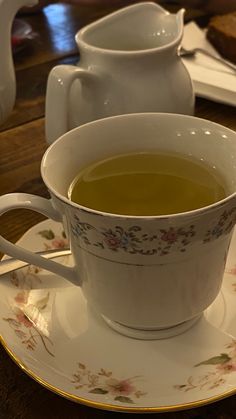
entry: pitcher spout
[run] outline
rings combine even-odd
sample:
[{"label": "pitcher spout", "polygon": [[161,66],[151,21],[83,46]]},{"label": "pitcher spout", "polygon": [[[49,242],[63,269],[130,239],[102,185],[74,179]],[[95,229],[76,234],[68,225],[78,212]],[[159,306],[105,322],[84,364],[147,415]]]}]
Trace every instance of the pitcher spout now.
[{"label": "pitcher spout", "polygon": [[153,49],[179,43],[183,34],[183,25],[184,9],[179,10],[177,14],[170,13],[158,4],[151,2],[142,2],[121,9],[109,15],[102,18],[80,30],[76,37],[77,42],[81,52],[85,46],[87,48],[97,49],[115,52],[116,51],[129,52],[141,50]]},{"label": "pitcher spout", "polygon": [[15,74],[12,54],[11,39],[11,31],[13,20],[18,10],[25,6],[32,6],[37,4],[39,0],[0,0],[0,38],[1,42],[0,55],[0,125],[6,119],[12,110],[15,102],[16,91],[16,87]]},{"label": "pitcher spout", "polygon": [[183,8],[179,10],[176,15],[177,32],[176,43],[179,45],[183,37],[184,31],[184,21],[185,9]]}]

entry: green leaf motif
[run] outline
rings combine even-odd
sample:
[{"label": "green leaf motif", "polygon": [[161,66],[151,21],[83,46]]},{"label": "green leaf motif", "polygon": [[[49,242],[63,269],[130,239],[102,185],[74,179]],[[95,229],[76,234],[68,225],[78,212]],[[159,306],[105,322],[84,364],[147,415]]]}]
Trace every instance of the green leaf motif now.
[{"label": "green leaf motif", "polygon": [[201,365],[216,365],[223,364],[231,360],[231,358],[226,353],[222,353],[218,356],[216,356],[204,361],[199,363],[194,366],[197,367]]},{"label": "green leaf motif", "polygon": [[40,231],[38,234],[42,236],[44,238],[48,240],[51,240],[55,238],[55,235],[52,230],[42,230],[44,231]]},{"label": "green leaf motif", "polygon": [[119,401],[125,403],[132,403],[132,404],[134,403],[133,400],[128,397],[124,396],[117,396],[113,399],[116,401]]},{"label": "green leaf motif", "polygon": [[108,392],[107,390],[100,388],[95,388],[90,391],[89,392],[89,393],[96,394],[107,394]]}]

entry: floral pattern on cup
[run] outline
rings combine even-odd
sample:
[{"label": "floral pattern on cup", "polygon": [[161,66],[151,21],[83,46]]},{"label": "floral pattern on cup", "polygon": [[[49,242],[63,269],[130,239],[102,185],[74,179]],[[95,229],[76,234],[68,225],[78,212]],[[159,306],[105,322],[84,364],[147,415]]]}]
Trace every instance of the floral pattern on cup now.
[{"label": "floral pattern on cup", "polygon": [[215,224],[208,230],[207,231],[203,240],[203,243],[206,243],[215,239],[219,238],[221,235],[229,233],[232,229],[235,224],[235,217],[236,207],[232,207],[232,208],[226,211],[226,210],[222,213]]},{"label": "floral pattern on cup", "polygon": [[113,397],[115,401],[118,401],[124,403],[134,403],[134,400],[146,395],[146,393],[138,389],[137,388],[134,383],[142,377],[137,376],[129,378],[122,379],[118,379],[113,377],[113,373],[102,368],[98,372],[93,372],[84,364],[79,362],[77,370],[73,375],[73,379],[71,381],[74,385],[75,389],[82,389],[86,388],[88,391],[90,393],[103,396],[108,394]]},{"label": "floral pattern on cup", "polygon": [[[91,224],[80,219],[77,214],[74,214],[74,221],[71,225],[73,235],[83,244],[87,246],[98,247],[103,250],[110,250],[114,252],[122,250],[129,254],[154,255],[162,256],[167,255],[173,251],[185,252],[187,248],[196,238],[198,229],[203,227],[192,223],[184,228],[169,226],[166,228],[159,229],[151,234],[146,232],[139,225],[133,225],[125,229],[121,226],[117,225],[111,228],[98,228]],[[228,210],[223,211],[219,216],[216,221],[213,220],[212,225],[204,234],[200,233],[202,243],[205,244],[220,237],[222,235],[229,234],[235,223],[236,207],[233,207]]]},{"label": "floral pattern on cup", "polygon": [[53,348],[53,343],[49,337],[47,323],[43,315],[43,312],[47,306],[50,294],[49,292],[45,291],[45,294],[33,304],[29,302],[30,289],[22,289],[14,296],[14,304],[12,307],[12,315],[3,319],[13,329],[15,333],[27,350],[34,351],[40,342],[50,356],[54,357]]},{"label": "floral pattern on cup", "polygon": [[198,367],[202,366],[211,365],[214,369],[209,371],[205,374],[197,377],[193,376],[188,377],[187,381],[183,384],[179,384],[174,386],[175,389],[180,390],[186,392],[193,390],[203,390],[201,389],[211,390],[220,386],[226,382],[227,375],[232,373],[236,374],[236,340],[232,340],[226,347],[227,351],[218,355],[214,356],[195,365],[194,367]]},{"label": "floral pattern on cup", "polygon": [[[190,225],[187,229],[170,227],[166,229],[161,229],[151,234],[144,232],[142,228],[136,225],[127,228],[126,230],[120,226],[116,226],[113,228],[102,228],[99,230],[91,224],[81,221],[77,215],[74,216],[75,223],[71,226],[73,235],[87,246],[97,247],[103,250],[109,250],[116,252],[122,250],[129,254],[152,255],[156,254],[162,256],[170,253],[174,248],[181,252],[185,251],[193,236],[196,234],[194,225]],[[97,239],[93,240],[96,233]]]}]

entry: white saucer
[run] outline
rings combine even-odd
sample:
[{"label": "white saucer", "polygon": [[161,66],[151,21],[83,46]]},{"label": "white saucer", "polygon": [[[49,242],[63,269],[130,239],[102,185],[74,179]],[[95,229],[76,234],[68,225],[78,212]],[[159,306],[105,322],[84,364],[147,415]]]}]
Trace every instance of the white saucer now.
[{"label": "white saucer", "polygon": [[[132,412],[161,412],[191,408],[210,403],[236,393],[236,294],[236,235],[234,235],[227,264],[222,290],[220,294],[212,305],[194,326],[184,333],[168,339],[143,341],[126,337],[110,329],[102,319],[97,316],[87,304],[79,288],[73,286],[65,280],[50,273],[31,266],[7,276],[0,283],[0,328],[2,344],[16,363],[34,379],[49,389],[69,399],[91,406],[103,409]],[[63,234],[61,225],[51,221],[44,221],[31,229],[20,239],[20,244],[32,250],[63,246],[66,240]],[[65,257],[62,263],[69,263],[69,258]]]}]

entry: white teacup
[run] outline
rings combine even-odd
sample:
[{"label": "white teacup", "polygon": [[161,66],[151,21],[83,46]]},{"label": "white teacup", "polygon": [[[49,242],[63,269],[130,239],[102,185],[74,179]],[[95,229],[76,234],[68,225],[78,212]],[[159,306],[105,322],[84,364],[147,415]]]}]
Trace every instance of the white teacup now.
[{"label": "white teacup", "polygon": [[[216,297],[220,289],[228,250],[236,216],[236,133],[224,127],[206,120],[188,116],[170,114],[144,113],[117,116],[95,121],[79,127],[65,134],[49,147],[42,160],[41,171],[43,179],[51,194],[51,200],[27,194],[17,193],[2,196],[0,200],[1,213],[16,208],[30,208],[63,223],[68,235],[75,264],[73,268],[62,266],[53,261],[46,260],[1,238],[0,249],[10,255],[37,265],[63,276],[82,288],[88,302],[106,321],[110,326],[122,333],[139,338],[161,338],[179,333],[191,326]],[[101,212],[80,206],[70,201],[67,196],[69,185],[81,168],[92,162],[113,155],[135,151],[156,150],[177,151],[186,156],[192,155],[196,159],[203,159],[222,173],[227,186],[228,195],[225,199],[203,208],[183,213],[163,216],[125,216]]]}]

